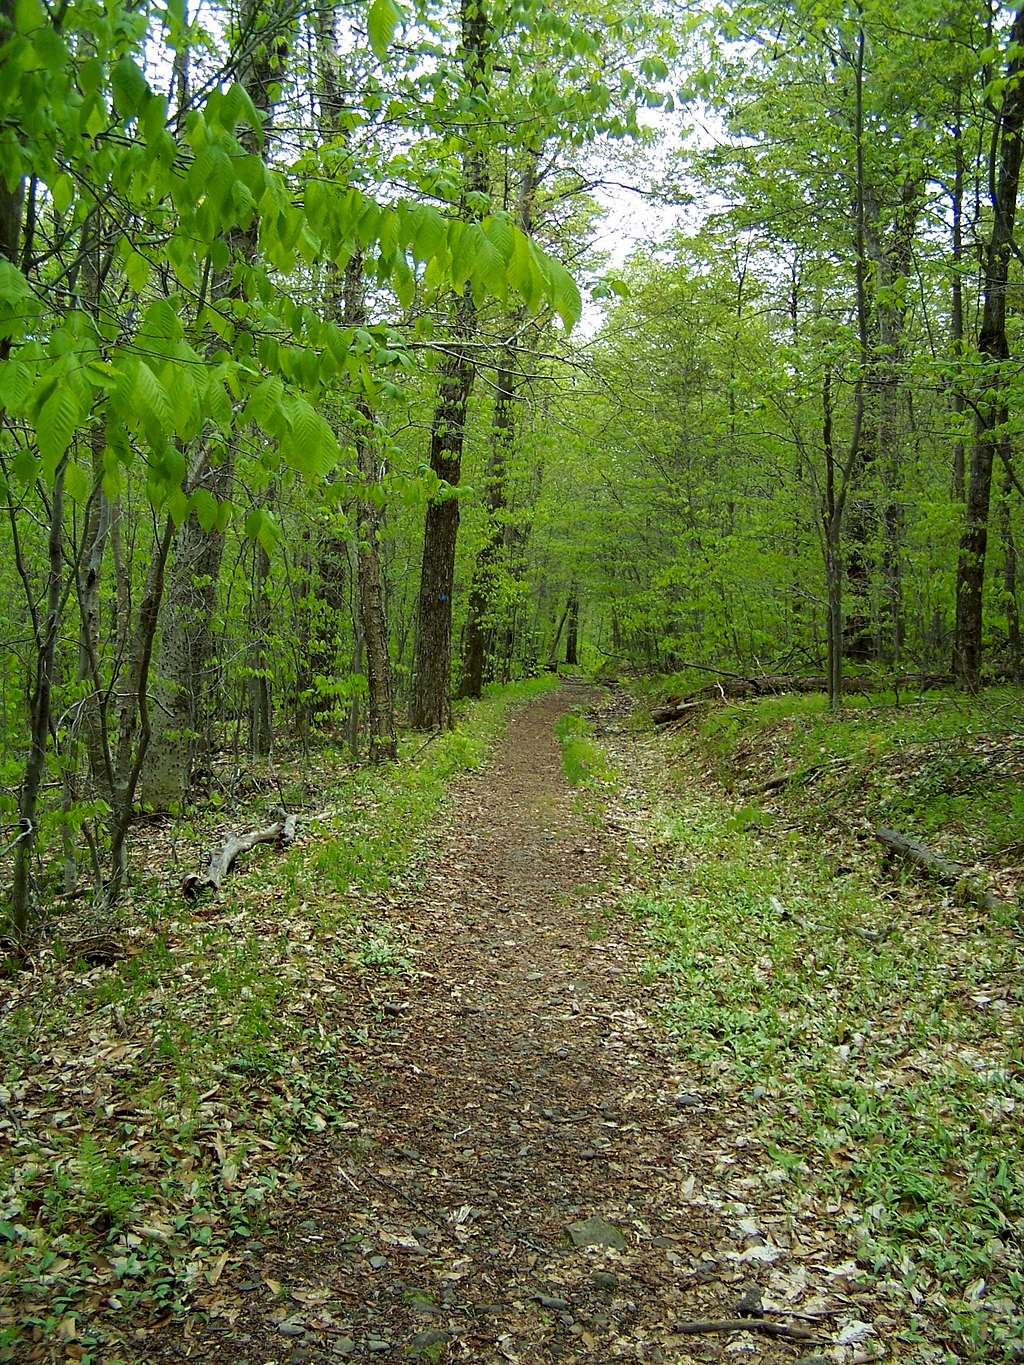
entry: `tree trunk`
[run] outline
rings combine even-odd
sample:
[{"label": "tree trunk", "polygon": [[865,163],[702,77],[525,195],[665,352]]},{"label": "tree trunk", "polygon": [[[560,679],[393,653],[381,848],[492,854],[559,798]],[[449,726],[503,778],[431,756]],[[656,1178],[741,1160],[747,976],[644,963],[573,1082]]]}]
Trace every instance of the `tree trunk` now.
[{"label": "tree trunk", "polygon": [[[164,615],[158,671],[161,680],[143,784],[146,802],[162,810],[182,802],[187,792],[207,698],[213,689],[211,624],[216,603],[224,541],[223,530],[204,531],[192,514],[178,532]],[[269,126],[273,107],[272,90],[290,48],[291,11],[277,6],[271,14],[263,10],[257,0],[244,0],[239,27],[245,35],[258,28],[262,41],[246,50],[238,63],[236,76]],[[194,459],[190,490],[202,485],[219,502],[230,497],[234,484],[235,445],[230,442],[221,462],[213,464],[205,451]],[[257,249],[257,227],[232,232],[228,240],[233,259],[251,260]],[[234,289],[230,266],[219,274],[212,290],[213,297],[228,298]],[[254,132],[244,134],[254,152],[258,143]]]},{"label": "tree trunk", "polygon": [[1017,553],[1012,514],[1013,483],[1009,463],[1008,442],[1004,442],[1003,456],[1005,465],[1000,504],[1000,532],[1004,557],[1003,582],[1007,620],[1007,640],[1010,675],[1015,684],[1020,684],[1024,679],[1024,652],[1022,642],[1020,615],[1017,594]]},{"label": "tree trunk", "polygon": [[[452,599],[460,504],[454,493],[460,479],[466,416],[475,370],[466,345],[475,329],[476,311],[468,285],[455,304],[451,343],[441,356],[437,399],[432,424],[430,448],[431,470],[442,484],[442,493],[428,504],[424,534],[410,718],[412,726],[425,730],[451,726]],[[487,96],[489,70],[489,27],[482,0],[461,0],[462,63],[468,94],[479,101]],[[463,157],[462,212],[472,217],[478,216],[479,200],[488,190],[487,160],[485,151],[468,137]]]},{"label": "tree trunk", "polygon": [[133,637],[127,684],[121,708],[121,724],[119,730],[110,857],[110,874],[106,889],[106,903],[112,906],[120,896],[126,874],[126,841],[136,794],[152,734],[149,694],[149,676],[161,604],[164,595],[165,571],[174,531],[173,522],[169,516],[162,529],[154,538],[143,596]]},{"label": "tree trunk", "polygon": [[506,505],[506,478],[508,461],[515,438],[514,391],[514,349],[507,341],[502,349],[495,382],[496,388],[488,466],[486,476],[486,522],[484,543],[477,558],[470,591],[463,670],[462,696],[480,698],[484,679],[488,637],[493,629],[490,614],[494,604],[504,533],[501,517]]},{"label": "tree trunk", "polygon": [[988,371],[980,386],[966,498],[965,522],[960,541],[957,578],[954,670],[964,687],[974,691],[980,683],[983,643],[983,594],[993,467],[999,439],[999,429],[1006,419],[1006,401],[999,391],[1003,388],[1002,363],[1010,357],[1006,332],[1007,288],[1022,157],[1022,126],[1024,122],[1024,65],[1020,55],[1024,48],[1024,7],[1016,12],[1009,36],[1010,55],[1000,114],[998,146],[994,139],[990,165],[990,183],[995,182],[992,229],[983,254],[983,314],[978,346],[979,357]]},{"label": "tree trunk", "polygon": [[[953,136],[954,142],[954,178],[952,194],[952,263],[950,333],[950,346],[956,372],[950,401],[955,420],[959,423],[966,406],[959,372],[963,361],[964,324],[963,307],[963,209],[965,164],[961,123],[960,91],[958,90]],[[965,448],[963,439],[958,430],[954,445],[952,477],[952,491],[954,499],[962,501],[965,495]]]},{"label": "tree trunk", "polygon": [[568,617],[565,661],[567,665],[578,666],[578,641],[580,605],[578,591],[574,587],[570,597]]},{"label": "tree trunk", "polygon": [[15,939],[20,943],[27,935],[32,902],[31,863],[37,839],[38,798],[42,782],[52,717],[52,698],[56,669],[56,646],[64,582],[63,545],[64,481],[68,458],[65,454],[57,467],[50,502],[50,519],[48,535],[48,566],[46,592],[47,611],[36,640],[35,676],[30,701],[30,744],[19,796],[19,831],[14,851],[14,868],[11,898]]},{"label": "tree trunk", "polygon": [[[373,412],[365,396],[360,395],[356,401],[357,417],[354,434],[361,488],[356,503],[358,616],[365,658],[367,689],[368,752],[371,763],[396,760],[398,753],[393,683],[380,545],[385,525],[384,506],[377,493],[380,484]],[[356,254],[347,265],[345,280],[345,316],[350,325],[363,325],[366,319],[365,300],[361,258]]]},{"label": "tree trunk", "polygon": [[273,715],[271,685],[271,662],[268,644],[271,626],[271,608],[268,593],[270,570],[270,558],[264,546],[258,541],[254,547],[253,581],[252,585],[253,607],[251,652],[252,664],[250,682],[250,753],[253,758],[265,758],[271,753],[273,732]]}]

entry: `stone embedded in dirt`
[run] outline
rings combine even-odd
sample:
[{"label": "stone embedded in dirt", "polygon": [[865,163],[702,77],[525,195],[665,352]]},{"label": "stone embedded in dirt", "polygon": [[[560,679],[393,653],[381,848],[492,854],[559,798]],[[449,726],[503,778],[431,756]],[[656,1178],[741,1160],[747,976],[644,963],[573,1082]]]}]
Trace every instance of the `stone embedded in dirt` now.
[{"label": "stone embedded in dirt", "polygon": [[378,1254],[370,1257],[369,1262],[370,1266],[375,1269],[381,1269],[386,1266],[387,1262],[386,1257]]},{"label": "stone embedded in dirt", "polygon": [[381,1354],[390,1351],[391,1347],[390,1341],[378,1338],[369,1338],[366,1343],[366,1347],[369,1352],[377,1354]]},{"label": "stone embedded in dirt", "polygon": [[702,1100],[700,1096],[692,1092],[680,1091],[674,1096],[674,1103],[677,1108],[683,1109],[697,1107],[702,1104]]},{"label": "stone embedded in dirt", "polygon": [[417,1332],[411,1339],[409,1343],[410,1353],[417,1354],[428,1350],[432,1347],[445,1344],[451,1340],[452,1333],[442,1329],[433,1328]]},{"label": "stone embedded in dirt", "polygon": [[342,1337],[333,1346],[334,1354],[345,1357],[352,1355],[356,1349],[356,1343],[351,1337]]},{"label": "stone embedded in dirt", "polygon": [[562,1311],[569,1308],[569,1302],[562,1298],[542,1294],[538,1294],[536,1297],[541,1306],[546,1309]]},{"label": "stone embedded in dirt", "polygon": [[619,1281],[617,1275],[613,1272],[602,1270],[595,1270],[591,1275],[591,1279],[596,1288],[607,1292],[611,1292],[618,1288]]},{"label": "stone embedded in dirt", "polygon": [[277,1331],[283,1335],[291,1337],[297,1337],[305,1335],[307,1329],[304,1319],[300,1318],[287,1318],[278,1324]]},{"label": "stone embedded in dirt", "polygon": [[568,1225],[567,1231],[574,1245],[579,1248],[591,1246],[607,1247],[620,1251],[626,1251],[626,1242],[621,1232],[599,1215],[593,1215],[589,1218]]}]

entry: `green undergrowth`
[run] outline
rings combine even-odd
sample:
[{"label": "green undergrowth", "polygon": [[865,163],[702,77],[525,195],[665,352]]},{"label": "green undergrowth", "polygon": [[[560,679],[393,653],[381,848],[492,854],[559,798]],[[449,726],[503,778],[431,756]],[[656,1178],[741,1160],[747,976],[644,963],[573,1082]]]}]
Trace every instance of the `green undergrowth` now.
[{"label": "green undergrowth", "polygon": [[592,737],[590,724],[582,713],[576,710],[571,710],[562,715],[556,723],[554,728],[561,747],[563,770],[570,785],[587,787],[596,785],[610,776],[610,769],[604,748]]},{"label": "green undergrowth", "polygon": [[750,790],[779,778],[781,784],[760,804],[818,827],[853,816],[893,828],[925,842],[956,860],[1015,870],[1024,862],[1024,696],[1020,689],[998,688],[972,698],[955,692],[931,692],[917,698],[884,694],[848,697],[839,716],[830,715],[823,695],[779,696],[709,708],[697,730],[697,743],[725,785]]},{"label": "green undergrowth", "polygon": [[[260,846],[233,872],[218,898],[188,905],[164,840],[147,851],[135,894],[102,931],[115,945],[96,966],[94,950],[69,921],[38,955],[32,969],[0,982],[0,1359],[14,1360],[27,1339],[67,1343],[81,1360],[113,1361],[122,1328],[213,1299],[226,1258],[259,1233],[267,1205],[298,1190],[302,1155],[319,1134],[343,1125],[351,1086],[359,1080],[360,1021],[375,993],[374,978],[410,971],[415,950],[386,916],[390,902],[416,886],[420,854],[454,776],[481,763],[502,731],[509,706],[558,684],[546,678],[495,690],[463,710],[453,732],[405,738],[401,764],[356,770],[329,751],[312,756],[302,780],[316,788],[318,808],[306,814],[289,854]],[[189,857],[197,861],[192,826],[181,826],[174,837],[190,839]],[[211,813],[198,813],[194,827],[210,829]]]},{"label": "green undergrowth", "polygon": [[[1008,697],[990,695],[974,706],[939,698],[915,707],[856,706],[834,721],[818,698],[780,698],[712,710],[699,730],[667,741],[674,754],[673,778],[656,820],[663,868],[629,904],[653,941],[648,975],[665,983],[665,1015],[684,1052],[757,1117],[764,1165],[791,1190],[793,1202],[815,1196],[846,1220],[860,1244],[860,1261],[905,1328],[901,1359],[1010,1360],[1024,1335],[1024,943],[1014,907],[1001,914],[955,904],[944,890],[913,879],[894,884],[880,877],[876,851],[844,833],[865,810],[918,834],[938,830],[952,844],[946,799],[964,795],[966,755],[981,766],[989,782],[1019,740]],[[834,760],[850,765],[842,782],[770,806],[736,791],[751,778]],[[988,847],[1006,832],[994,813],[972,833]],[[1000,790],[1010,802],[1020,799],[1008,765]]]}]

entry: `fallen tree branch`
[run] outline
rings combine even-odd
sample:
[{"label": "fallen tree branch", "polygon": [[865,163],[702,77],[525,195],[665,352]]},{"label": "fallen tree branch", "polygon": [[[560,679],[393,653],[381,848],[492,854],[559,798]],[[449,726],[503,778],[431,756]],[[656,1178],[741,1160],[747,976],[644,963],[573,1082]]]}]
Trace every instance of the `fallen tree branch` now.
[{"label": "fallen tree branch", "polygon": [[816,1342],[821,1339],[810,1330],[786,1324],[772,1322],[758,1316],[732,1319],[704,1320],[675,1324],[674,1331],[683,1334],[716,1334],[750,1331],[801,1342]]},{"label": "fallen tree branch", "polygon": [[[726,700],[750,698],[788,693],[827,692],[827,679],[821,675],[768,675],[749,677],[733,674],[723,674],[728,680],[707,685],[681,698],[675,698],[654,709],[651,714],[655,724],[666,724],[691,714],[694,707],[719,699]],[[895,677],[851,677],[843,680],[843,693],[851,693],[903,689],[925,691],[954,684],[955,678],[950,674],[908,674]]]},{"label": "fallen tree branch", "polygon": [[223,879],[231,870],[239,855],[250,850],[258,844],[276,842],[285,847],[293,841],[295,833],[296,815],[284,815],[271,825],[259,830],[229,836],[219,850],[211,854],[204,872],[188,874],[182,886],[182,893],[186,899],[195,900],[206,889],[218,890]]},{"label": "fallen tree branch", "polygon": [[1007,904],[980,884],[977,878],[967,866],[946,859],[919,842],[888,828],[878,827],[873,830],[873,836],[889,850],[889,857],[899,856],[921,867],[940,883],[961,886],[969,898],[991,910],[1005,909]]}]

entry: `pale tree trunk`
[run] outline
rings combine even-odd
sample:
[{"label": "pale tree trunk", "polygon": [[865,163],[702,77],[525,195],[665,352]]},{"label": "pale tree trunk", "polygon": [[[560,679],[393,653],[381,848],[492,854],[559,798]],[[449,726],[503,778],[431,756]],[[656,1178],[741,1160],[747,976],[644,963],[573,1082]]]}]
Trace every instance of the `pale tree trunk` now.
[{"label": "pale tree trunk", "polygon": [[[382,501],[375,493],[380,484],[373,414],[364,396],[357,400],[357,419],[355,433],[360,489],[356,504],[357,551],[356,568],[359,607],[358,627],[365,658],[368,696],[367,701],[368,750],[370,761],[374,763],[397,759],[397,737],[386,606],[381,559],[381,541],[385,527],[385,513]],[[346,269],[345,290],[346,322],[360,326],[366,318],[362,268],[361,260],[356,255]]]},{"label": "pale tree trunk", "polygon": [[[216,603],[225,535],[217,527],[205,532],[193,514],[184,522],[177,535],[163,618],[158,670],[160,682],[152,719],[152,738],[144,771],[143,790],[146,803],[161,810],[179,804],[186,798],[206,701],[213,689],[213,645],[211,626]],[[264,118],[265,135],[269,130],[273,109],[271,90],[288,54],[292,11],[279,6],[271,13],[265,12],[257,0],[244,0],[239,20],[242,33],[265,29],[266,38],[244,54],[235,74]],[[197,452],[189,480],[190,491],[202,485],[218,502],[230,498],[234,484],[235,445],[231,441],[218,462],[211,461],[208,451]],[[233,259],[249,259],[257,252],[256,226],[232,233],[229,239]],[[216,279],[213,291],[214,299],[231,297],[230,267]],[[255,135],[250,133],[251,151],[256,149]]]},{"label": "pale tree trunk", "polygon": [[273,733],[273,716],[271,682],[271,663],[268,645],[271,627],[271,606],[269,598],[270,558],[263,545],[257,541],[254,550],[252,593],[252,675],[250,679],[250,753],[253,758],[267,757],[271,752]]},{"label": "pale tree trunk", "polygon": [[[1010,357],[1006,331],[1007,289],[1022,158],[1022,127],[1024,123],[1024,64],[1020,55],[1024,48],[1024,7],[1016,12],[1009,36],[1010,57],[999,116],[998,146],[993,142],[990,167],[990,183],[994,183],[992,230],[983,252],[983,314],[977,351],[988,372],[980,386],[966,497],[965,522],[960,541],[957,577],[954,669],[963,686],[974,691],[981,679],[983,626],[983,598],[993,466],[999,440],[999,430],[1007,415],[1002,365]],[[987,396],[986,390],[995,390],[995,397]]]},{"label": "pale tree trunk", "polygon": [[[452,599],[460,504],[453,491],[459,483],[467,410],[475,373],[467,344],[475,329],[476,311],[468,285],[454,306],[451,341],[441,357],[430,445],[431,470],[445,487],[440,497],[431,500],[426,514],[418,606],[410,720],[413,726],[424,730],[451,726]],[[482,0],[461,0],[462,55],[464,76],[470,93],[481,99],[487,92],[489,59],[489,27]],[[478,216],[474,201],[488,190],[487,155],[468,138],[463,158],[462,209],[471,216]]]}]

